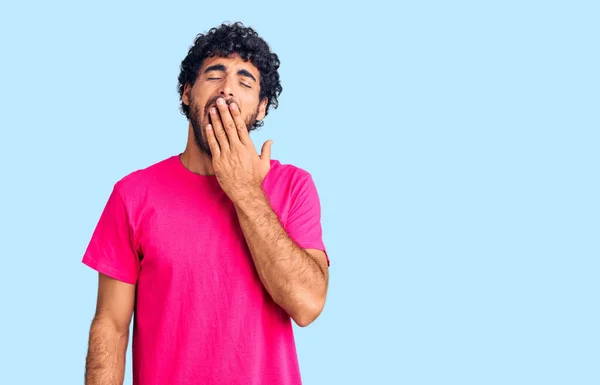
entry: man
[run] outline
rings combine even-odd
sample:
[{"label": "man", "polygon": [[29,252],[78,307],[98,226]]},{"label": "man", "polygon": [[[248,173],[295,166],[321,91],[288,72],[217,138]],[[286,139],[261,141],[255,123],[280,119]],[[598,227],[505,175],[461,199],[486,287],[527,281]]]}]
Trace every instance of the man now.
[{"label": "man", "polygon": [[187,145],[184,152],[127,175],[115,184],[83,258],[84,263],[99,272],[97,308],[91,327],[86,365],[86,384],[122,384],[129,327],[133,313],[133,383],[137,385],[217,384],[301,384],[290,317],[300,326],[309,325],[322,311],[327,293],[329,260],[322,240],[319,198],[310,174],[302,169],[270,159],[271,141],[267,141],[258,155],[248,133],[260,125],[282,90],[278,75],[279,59],[253,30],[236,23],[219,27],[197,36],[181,66],[179,89],[182,111],[189,120]]}]

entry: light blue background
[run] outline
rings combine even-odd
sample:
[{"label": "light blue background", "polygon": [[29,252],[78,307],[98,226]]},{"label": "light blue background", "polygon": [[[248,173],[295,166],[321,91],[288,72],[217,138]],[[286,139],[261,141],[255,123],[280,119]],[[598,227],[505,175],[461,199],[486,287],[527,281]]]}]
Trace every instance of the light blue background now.
[{"label": "light blue background", "polygon": [[[274,139],[273,157],[312,172],[322,199],[324,236],[332,260],[330,291],[325,311],[311,327],[295,330],[304,384],[600,384],[599,246],[599,106],[599,3],[574,1],[402,2],[365,1],[356,5],[319,1],[288,4],[253,2],[124,3],[112,2],[17,2],[0,5],[1,254],[0,384],[82,384],[88,333],[96,301],[96,273],[79,262],[114,182],[129,173],[184,150],[188,123],[178,111],[177,79],[180,64],[195,35],[223,22],[241,20],[257,29],[280,57],[283,88],[279,109],[271,111],[264,128],[252,135],[258,148],[266,139]],[[125,383],[132,380],[129,354]]]}]

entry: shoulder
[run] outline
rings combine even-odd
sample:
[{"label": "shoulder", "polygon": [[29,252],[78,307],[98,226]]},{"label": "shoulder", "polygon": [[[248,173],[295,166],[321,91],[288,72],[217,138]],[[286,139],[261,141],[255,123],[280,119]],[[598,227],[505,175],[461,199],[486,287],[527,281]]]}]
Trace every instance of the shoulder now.
[{"label": "shoulder", "polygon": [[267,177],[271,178],[275,178],[281,181],[285,180],[290,181],[299,181],[308,179],[312,178],[311,174],[306,170],[302,168],[292,164],[286,164],[282,163],[278,160],[271,159],[271,168]]},{"label": "shoulder", "polygon": [[114,185],[115,190],[117,190],[122,197],[129,196],[134,196],[138,194],[142,191],[145,191],[149,188],[160,183],[164,176],[172,173],[172,168],[175,155],[171,157],[161,160],[142,168],[134,170],[120,178]]},{"label": "shoulder", "polygon": [[310,172],[302,168],[292,164],[284,164],[277,160],[271,160],[271,168],[264,181],[263,186],[266,192],[271,196],[280,195],[286,199],[294,199],[299,195],[306,194],[311,192],[316,189]]}]

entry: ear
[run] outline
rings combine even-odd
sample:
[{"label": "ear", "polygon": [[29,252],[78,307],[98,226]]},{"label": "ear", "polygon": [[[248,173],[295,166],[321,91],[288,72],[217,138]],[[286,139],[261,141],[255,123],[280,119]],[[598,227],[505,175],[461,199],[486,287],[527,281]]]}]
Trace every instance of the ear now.
[{"label": "ear", "polygon": [[266,109],[268,102],[268,98],[263,98],[259,105],[258,112],[256,119],[258,121],[263,120],[266,115]]},{"label": "ear", "polygon": [[185,105],[189,106],[189,93],[191,90],[189,83],[186,83],[184,87],[183,93],[182,96],[182,101]]}]

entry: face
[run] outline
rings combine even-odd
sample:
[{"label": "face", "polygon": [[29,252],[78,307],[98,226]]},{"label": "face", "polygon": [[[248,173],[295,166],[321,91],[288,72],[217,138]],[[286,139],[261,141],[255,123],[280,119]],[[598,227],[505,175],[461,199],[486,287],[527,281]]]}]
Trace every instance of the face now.
[{"label": "face", "polygon": [[210,156],[211,154],[205,134],[205,128],[207,124],[211,123],[209,111],[211,106],[216,106],[216,102],[219,97],[223,97],[227,103],[234,102],[238,105],[247,127],[249,131],[256,121],[264,118],[267,99],[259,100],[260,84],[260,73],[252,63],[246,62],[236,54],[228,57],[214,57],[205,59],[202,67],[199,71],[193,87],[186,84],[182,98],[183,102],[190,107],[190,121],[193,130],[195,141],[201,151]]}]

